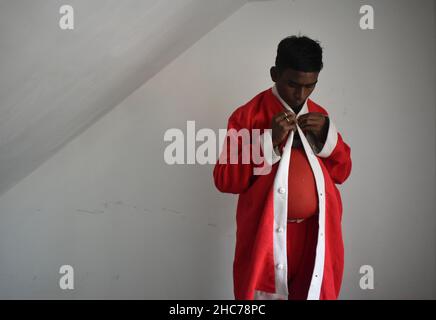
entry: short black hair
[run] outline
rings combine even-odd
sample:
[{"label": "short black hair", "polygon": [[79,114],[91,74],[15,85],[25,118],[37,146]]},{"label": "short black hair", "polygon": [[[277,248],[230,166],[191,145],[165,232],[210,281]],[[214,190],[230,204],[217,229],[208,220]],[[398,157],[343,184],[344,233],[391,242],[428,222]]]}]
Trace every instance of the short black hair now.
[{"label": "short black hair", "polygon": [[313,40],[305,36],[297,36],[293,35],[285,38],[281,40],[277,48],[277,54],[275,63],[280,72],[288,68],[303,72],[318,72],[323,68],[322,55],[323,51],[318,41]]}]

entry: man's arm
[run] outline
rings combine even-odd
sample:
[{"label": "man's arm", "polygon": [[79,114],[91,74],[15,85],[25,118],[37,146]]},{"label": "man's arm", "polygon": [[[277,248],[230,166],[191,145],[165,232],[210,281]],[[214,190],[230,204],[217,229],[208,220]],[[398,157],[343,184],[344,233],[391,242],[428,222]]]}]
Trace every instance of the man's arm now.
[{"label": "man's arm", "polygon": [[337,184],[342,184],[348,177],[351,171],[351,166],[350,147],[343,141],[342,137],[338,132],[333,122],[325,109],[321,109],[320,112],[311,112],[303,115],[298,118],[299,124],[304,133],[309,136],[312,143],[315,154],[320,157],[328,170],[333,181]]},{"label": "man's arm", "polygon": [[325,122],[320,134],[318,137],[311,132],[307,132],[307,134],[311,136],[312,139],[309,141],[313,141],[314,146],[315,150],[314,150],[317,155],[321,151],[325,145],[327,139],[329,127],[330,127],[330,120],[328,116],[325,116]]},{"label": "man's arm", "polygon": [[327,115],[326,118],[327,119],[325,127],[318,141],[318,151],[316,155],[321,158],[335,184],[341,184],[348,178],[351,172],[352,165],[350,148],[343,140],[342,136],[337,130],[335,125]]},{"label": "man's arm", "polygon": [[[254,135],[251,129],[251,125],[247,121],[247,116],[238,109],[230,116],[228,122],[226,139],[223,146],[222,151],[216,164],[213,171],[214,182],[216,187],[220,192],[239,194],[245,192],[251,185],[254,182],[255,174],[269,174],[272,165],[278,161],[280,157],[272,151],[272,140],[271,133],[261,129],[258,136]],[[267,143],[271,149],[272,159],[264,157],[264,153]],[[247,143],[240,135],[245,131],[249,135]],[[254,162],[255,154],[259,156]],[[234,155],[232,162],[232,150]],[[269,159],[269,162],[264,162]]]}]

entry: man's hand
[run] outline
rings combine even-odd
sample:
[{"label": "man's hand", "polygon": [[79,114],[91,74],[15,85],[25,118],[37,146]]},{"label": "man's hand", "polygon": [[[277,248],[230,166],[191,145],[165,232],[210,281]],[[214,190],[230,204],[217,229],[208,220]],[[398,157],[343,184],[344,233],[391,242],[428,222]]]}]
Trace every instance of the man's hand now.
[{"label": "man's hand", "polygon": [[287,135],[290,130],[295,131],[298,129],[296,127],[297,123],[295,114],[287,110],[276,114],[273,118],[271,128],[272,126],[272,136],[273,146],[275,147],[281,143],[285,139]]},{"label": "man's hand", "polygon": [[320,113],[312,112],[308,113],[302,115],[298,117],[297,121],[304,134],[308,133],[313,135],[316,139],[318,143],[323,144],[325,143],[327,136],[329,124],[328,116]]}]

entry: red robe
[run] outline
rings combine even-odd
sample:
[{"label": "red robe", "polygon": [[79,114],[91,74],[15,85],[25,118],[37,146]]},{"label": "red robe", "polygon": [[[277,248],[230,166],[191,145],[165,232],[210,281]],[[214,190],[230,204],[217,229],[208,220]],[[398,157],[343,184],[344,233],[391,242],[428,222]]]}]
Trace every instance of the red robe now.
[{"label": "red robe", "polygon": [[[294,135],[292,131],[281,145],[282,155],[278,156],[265,147],[265,141],[271,144],[271,122],[274,115],[289,108],[273,87],[260,93],[244,105],[236,109],[230,116],[227,129],[259,129],[262,134],[259,138],[250,140],[250,148],[260,148],[260,153],[264,160],[262,164],[252,158],[250,150],[250,162],[226,163],[221,159],[229,156],[229,144],[225,143],[219,159],[214,168],[213,174],[215,186],[222,192],[239,194],[236,216],[236,246],[233,267],[234,293],[236,300],[269,299],[288,299],[286,237],[288,210],[288,176],[290,157]],[[305,136],[298,125],[297,128],[315,178],[318,195],[318,233],[314,264],[307,299],[337,299],[342,281],[344,262],[344,252],[341,225],[342,215],[342,202],[340,193],[335,184],[342,184],[350,175],[352,164],[350,154],[350,148],[343,140],[329,115],[329,126],[326,140],[320,151],[316,148],[310,135]],[[318,112],[328,116],[325,109],[308,98],[297,116],[309,112]],[[237,156],[241,159],[243,141],[237,143],[240,152]],[[260,168],[270,168],[262,174],[254,173]]]}]

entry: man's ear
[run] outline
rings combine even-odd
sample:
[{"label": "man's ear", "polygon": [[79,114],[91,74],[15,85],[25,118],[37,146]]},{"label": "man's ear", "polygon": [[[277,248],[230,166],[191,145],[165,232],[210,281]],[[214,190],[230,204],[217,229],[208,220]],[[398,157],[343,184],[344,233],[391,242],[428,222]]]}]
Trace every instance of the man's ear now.
[{"label": "man's ear", "polygon": [[271,78],[273,82],[277,82],[278,78],[279,78],[279,74],[277,73],[279,73],[277,67],[274,66],[270,68],[270,72]]}]

